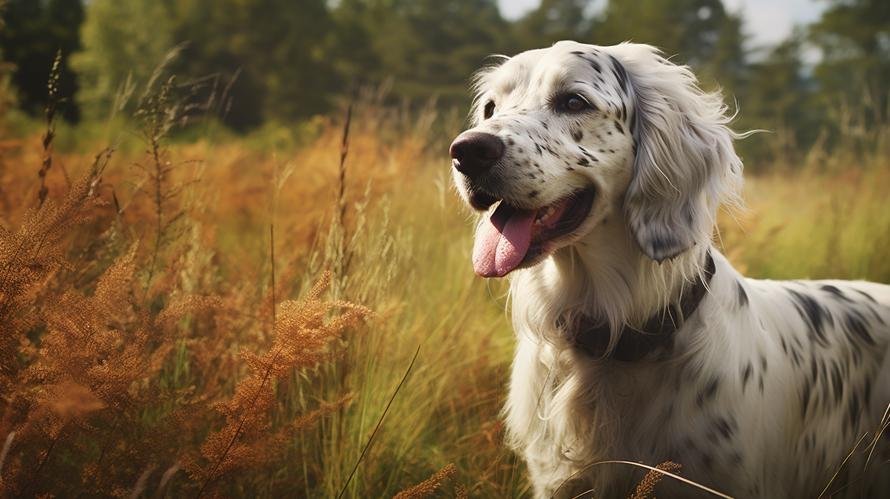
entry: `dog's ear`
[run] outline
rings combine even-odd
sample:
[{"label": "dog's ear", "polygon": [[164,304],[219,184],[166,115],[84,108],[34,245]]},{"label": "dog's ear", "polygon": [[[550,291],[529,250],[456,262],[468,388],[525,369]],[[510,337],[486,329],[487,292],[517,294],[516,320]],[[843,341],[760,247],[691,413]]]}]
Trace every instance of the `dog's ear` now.
[{"label": "dog's ear", "polygon": [[741,181],[742,164],[733,149],[732,141],[737,135],[726,126],[731,119],[719,92],[709,93],[701,90],[694,75],[687,67],[675,65],[661,56],[657,49],[645,45],[623,44],[615,47],[616,78],[628,80],[624,90],[632,104],[631,128],[633,132],[635,154],[632,178],[624,200],[624,209],[629,226],[644,254],[658,262],[675,257],[696,244],[711,241],[718,206],[724,202],[737,202]]}]

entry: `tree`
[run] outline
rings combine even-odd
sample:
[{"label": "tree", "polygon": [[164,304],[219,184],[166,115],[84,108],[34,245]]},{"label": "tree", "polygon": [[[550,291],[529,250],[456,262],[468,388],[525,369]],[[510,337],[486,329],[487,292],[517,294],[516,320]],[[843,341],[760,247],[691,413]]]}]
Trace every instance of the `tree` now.
[{"label": "tree", "polygon": [[591,25],[591,21],[587,11],[589,2],[585,0],[542,0],[539,6],[524,16],[515,23],[514,29],[516,41],[519,49],[524,50],[549,46],[557,41],[570,39],[575,41],[595,43],[589,40]]},{"label": "tree", "polygon": [[437,0],[349,0],[341,3],[334,13],[334,18],[338,20],[338,29],[358,29],[342,39],[349,45],[341,44],[335,52],[345,57],[347,70],[340,76],[347,82],[378,82],[392,78],[394,94],[408,98],[424,98],[435,95],[446,104],[468,103],[466,88],[469,76],[482,65],[487,56],[507,50],[509,26],[501,16],[494,0],[470,0],[459,2],[444,2]]},{"label": "tree", "polygon": [[175,72],[196,78],[217,76],[225,83],[233,80],[229,93],[231,107],[226,115],[226,121],[239,130],[256,126],[268,119],[290,122],[328,110],[334,87],[333,63],[327,53],[326,38],[333,25],[325,0],[183,0],[174,3],[174,38],[179,42],[188,42],[187,48],[175,67]]},{"label": "tree", "polygon": [[8,0],[2,8],[3,28],[0,32],[0,52],[5,60],[13,65],[11,79],[16,90],[20,108],[32,114],[42,114],[47,96],[47,85],[50,69],[58,51],[62,52],[63,64],[59,87],[59,95],[68,101],[61,109],[62,114],[68,121],[78,121],[79,110],[73,98],[78,89],[78,81],[68,65],[68,56],[80,47],[79,28],[83,19],[83,7],[80,0]]},{"label": "tree", "polygon": [[688,64],[694,67],[701,79],[710,85],[717,83],[733,92],[742,86],[746,64],[740,17],[726,11],[721,0],[641,0],[633,3],[616,0],[610,0],[592,27],[589,38],[600,44],[612,44],[627,40],[659,46],[675,62]]},{"label": "tree", "polygon": [[806,77],[801,55],[804,35],[799,29],[789,38],[772,49],[763,60],[752,64],[750,81],[747,86],[746,100],[741,110],[741,127],[769,130],[769,135],[757,135],[743,142],[744,148],[756,158],[769,156],[786,158],[787,162],[797,160],[792,156],[815,140],[819,129],[818,116],[814,111],[812,82]]},{"label": "tree", "polygon": [[112,112],[115,99],[121,95],[127,82],[142,85],[147,82],[155,70],[174,46],[172,15],[165,2],[154,0],[92,0],[88,6],[87,15],[81,33],[83,49],[71,57],[72,65],[83,84],[77,98],[86,115],[94,119],[104,119]]},{"label": "tree", "polygon": [[890,4],[884,0],[831,0],[831,6],[823,12],[821,19],[811,27],[811,39],[821,49],[822,59],[815,69],[815,75],[821,87],[823,105],[834,107],[840,102],[862,112],[869,123],[888,121],[888,83],[890,79]]},{"label": "tree", "polygon": [[130,0],[95,0],[89,3],[83,34],[84,49],[75,59],[75,66],[88,84],[81,96],[84,105],[97,111],[99,116],[107,115],[123,84],[128,81],[141,85],[148,81],[154,71],[174,47],[183,47],[181,54],[167,68],[184,82],[205,81],[196,91],[198,100],[207,101],[212,96],[218,97],[226,86],[231,105],[224,117],[235,128],[244,130],[268,120],[293,121],[328,110],[334,66],[325,52],[325,38],[333,26],[324,0]]}]

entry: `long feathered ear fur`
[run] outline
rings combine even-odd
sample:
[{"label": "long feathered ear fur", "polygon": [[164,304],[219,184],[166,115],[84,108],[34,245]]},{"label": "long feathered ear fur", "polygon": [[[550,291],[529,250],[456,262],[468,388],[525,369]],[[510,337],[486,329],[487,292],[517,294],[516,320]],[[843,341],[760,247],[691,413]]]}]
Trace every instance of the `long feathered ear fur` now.
[{"label": "long feathered ear fur", "polygon": [[721,203],[738,204],[741,182],[742,164],[732,145],[733,138],[741,137],[727,127],[733,117],[728,115],[720,92],[705,92],[698,87],[697,80],[688,67],[675,65],[663,57],[656,48],[647,45],[621,44],[613,48],[622,70],[627,71],[627,91],[633,104],[632,128],[635,144],[633,176],[624,201],[624,209],[629,226],[644,254],[658,262],[675,257],[695,245],[709,242],[714,228],[717,209]]}]

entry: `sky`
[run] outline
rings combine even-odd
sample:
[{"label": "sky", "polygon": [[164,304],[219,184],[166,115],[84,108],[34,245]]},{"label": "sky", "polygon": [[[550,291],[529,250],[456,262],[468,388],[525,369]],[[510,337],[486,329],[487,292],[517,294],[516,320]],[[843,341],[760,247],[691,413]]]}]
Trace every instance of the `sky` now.
[{"label": "sky", "polygon": [[[744,32],[750,37],[749,42],[751,48],[756,48],[773,45],[787,37],[795,24],[807,24],[818,19],[828,3],[811,0],[723,0],[729,11],[734,12],[741,11],[744,22]],[[510,19],[515,19],[539,4],[541,0],[497,0],[504,16]]]}]

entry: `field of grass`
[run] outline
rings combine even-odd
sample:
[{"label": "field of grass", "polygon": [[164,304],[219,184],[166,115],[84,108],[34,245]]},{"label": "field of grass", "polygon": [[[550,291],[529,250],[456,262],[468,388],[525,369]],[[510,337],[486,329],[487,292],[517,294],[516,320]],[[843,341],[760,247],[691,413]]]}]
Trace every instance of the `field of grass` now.
[{"label": "field of grass", "polygon": [[[162,118],[108,133],[106,139],[78,140],[79,129],[60,129],[55,152],[40,131],[0,142],[0,445],[0,491],[3,495],[224,496],[388,497],[405,490],[404,496],[516,497],[529,494],[522,463],[503,447],[499,412],[504,398],[512,346],[503,282],[476,279],[469,261],[473,219],[451,190],[446,147],[460,120],[430,112],[412,113],[370,105],[355,108],[345,150],[341,118],[315,121],[297,140],[276,141],[274,134],[243,139],[215,136],[186,141],[166,139]],[[719,240],[730,259],[747,275],[768,278],[863,278],[890,283],[890,215],[886,198],[890,185],[887,140],[872,140],[869,146],[813,151],[799,165],[761,164],[746,183],[747,210],[722,216]],[[107,144],[120,143],[116,151],[100,153]]]}]

